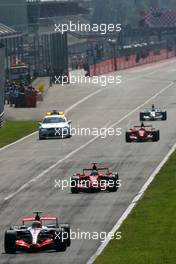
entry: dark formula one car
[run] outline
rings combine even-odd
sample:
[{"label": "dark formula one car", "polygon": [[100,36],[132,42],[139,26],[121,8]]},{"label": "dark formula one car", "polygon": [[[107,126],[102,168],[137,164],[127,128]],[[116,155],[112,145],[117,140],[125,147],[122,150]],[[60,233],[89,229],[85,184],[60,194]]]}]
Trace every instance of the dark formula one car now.
[{"label": "dark formula one car", "polygon": [[72,176],[71,181],[71,192],[74,193],[78,193],[81,191],[87,191],[91,192],[96,191],[103,191],[116,192],[120,185],[119,182],[118,172],[111,172],[108,167],[100,167],[95,163],[93,163],[93,167],[91,168],[84,168],[82,173],[77,173]]},{"label": "dark formula one car", "polygon": [[18,226],[14,226],[5,232],[4,243],[5,252],[9,254],[13,254],[19,251],[32,252],[36,252],[44,250],[54,250],[58,252],[61,251],[65,251],[71,243],[70,236],[70,228],[68,224],[58,224],[58,218],[53,216],[48,216],[40,217],[40,212],[34,212],[36,217],[27,217],[22,219],[22,225]]},{"label": "dark formula one car", "polygon": [[145,111],[140,112],[140,121],[149,121],[147,120],[152,121],[163,120],[167,120],[167,112],[165,111],[163,111],[159,108],[155,108],[155,107],[153,104],[151,108],[148,108],[144,110]]},{"label": "dark formula one car", "polygon": [[160,135],[159,130],[156,129],[151,126],[144,126],[143,122],[141,125],[142,126],[135,126],[128,131],[126,133],[126,142],[146,142],[151,141],[156,142],[154,141],[159,141],[160,137]]}]

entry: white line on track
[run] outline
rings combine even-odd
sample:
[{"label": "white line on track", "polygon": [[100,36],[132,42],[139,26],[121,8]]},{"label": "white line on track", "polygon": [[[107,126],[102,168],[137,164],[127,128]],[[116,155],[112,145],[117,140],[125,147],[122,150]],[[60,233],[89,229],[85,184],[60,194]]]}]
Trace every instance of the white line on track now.
[{"label": "white line on track", "polygon": [[[63,158],[59,160],[51,166],[49,167],[37,176],[32,179],[20,187],[14,192],[10,194],[6,197],[3,199],[6,201],[12,198],[20,192],[29,186],[31,183],[36,182],[36,181],[44,176],[53,169],[60,164],[78,152],[86,147],[100,137],[102,135],[97,135],[97,136],[88,141],[87,142],[71,152]],[[109,125],[109,127],[113,127],[117,125],[124,120],[137,111],[146,104],[148,103],[159,95],[161,94],[169,88],[175,83],[171,82],[170,83],[170,84],[166,86],[154,95],[148,99],[143,103],[128,113],[119,120],[111,125]],[[105,127],[107,125],[106,123]]]},{"label": "white line on track", "polygon": [[[169,158],[176,149],[176,144],[175,144],[161,162],[150,176],[142,187],[141,189],[133,199],[130,204],[122,215],[114,226],[110,232],[114,233],[120,228],[124,221],[128,216],[137,203],[141,198],[144,194],[147,189],[154,179],[163,166],[168,160]],[[109,237],[105,242],[101,244],[97,250],[93,255],[87,262],[86,264],[93,264],[96,259],[103,251],[107,245],[110,241]]]},{"label": "white line on track", "polygon": [[66,109],[65,112],[66,114],[76,107],[90,98],[99,93],[104,89],[100,89],[90,94],[77,102],[71,106]]}]

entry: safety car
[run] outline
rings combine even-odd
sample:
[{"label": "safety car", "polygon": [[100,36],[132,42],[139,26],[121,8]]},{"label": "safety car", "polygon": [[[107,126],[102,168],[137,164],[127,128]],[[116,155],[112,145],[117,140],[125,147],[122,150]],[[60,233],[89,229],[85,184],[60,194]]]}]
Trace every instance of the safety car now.
[{"label": "safety car", "polygon": [[65,116],[64,112],[59,112],[55,110],[51,111],[53,112],[48,112],[41,123],[39,123],[39,140],[40,140],[48,138],[62,138],[71,137],[71,120],[67,120],[66,116]]}]

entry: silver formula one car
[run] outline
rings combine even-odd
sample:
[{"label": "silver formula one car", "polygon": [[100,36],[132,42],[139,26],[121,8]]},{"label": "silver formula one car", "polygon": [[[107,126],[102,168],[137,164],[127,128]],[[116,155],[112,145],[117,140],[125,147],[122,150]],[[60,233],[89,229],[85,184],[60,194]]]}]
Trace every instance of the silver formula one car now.
[{"label": "silver formula one car", "polygon": [[167,113],[166,111],[162,111],[160,108],[156,108],[153,104],[151,108],[147,108],[143,110],[145,111],[140,112],[140,121],[152,121],[163,120],[167,120]]},{"label": "silver formula one car", "polygon": [[34,212],[36,216],[32,217],[28,217],[22,218],[22,225],[18,226],[13,226],[8,230],[6,230],[4,240],[4,246],[6,254],[14,254],[20,251],[29,252],[33,252],[33,253],[46,250],[46,251],[50,250],[54,250],[58,252],[64,251],[71,245],[70,232],[70,226],[67,224],[58,224],[58,217],[52,216],[44,216],[40,217],[40,212]]}]

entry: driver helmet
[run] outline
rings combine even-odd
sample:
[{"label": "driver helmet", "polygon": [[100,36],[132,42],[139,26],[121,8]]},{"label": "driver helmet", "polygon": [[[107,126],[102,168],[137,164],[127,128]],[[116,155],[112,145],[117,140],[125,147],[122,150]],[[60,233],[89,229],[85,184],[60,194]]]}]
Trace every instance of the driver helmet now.
[{"label": "driver helmet", "polygon": [[98,172],[95,170],[94,169],[91,173],[92,176],[98,175]]},{"label": "driver helmet", "polygon": [[152,105],[152,110],[156,109],[155,108],[155,105],[153,103]]},{"label": "driver helmet", "polygon": [[32,224],[32,228],[41,228],[42,226],[41,222],[39,221],[34,221]]}]

